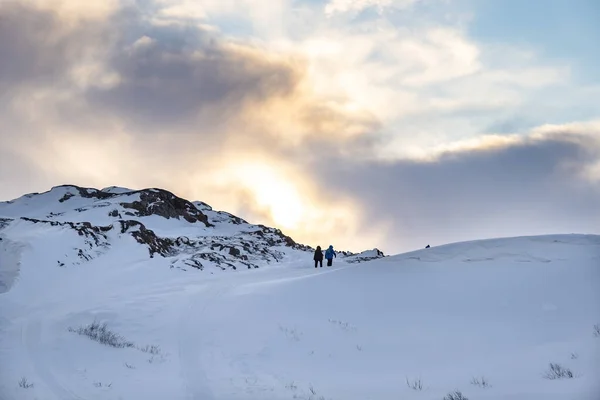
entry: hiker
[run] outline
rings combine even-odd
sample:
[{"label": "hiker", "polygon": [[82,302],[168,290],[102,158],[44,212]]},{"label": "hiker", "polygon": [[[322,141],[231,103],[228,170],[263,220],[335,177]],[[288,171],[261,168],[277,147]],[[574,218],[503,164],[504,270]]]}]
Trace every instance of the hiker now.
[{"label": "hiker", "polygon": [[327,267],[332,266],[332,261],[334,256],[335,257],[337,258],[336,252],[334,250],[332,245],[330,245],[328,249],[327,249],[325,253],[325,257],[327,260]]},{"label": "hiker", "polygon": [[323,255],[322,250],[320,246],[317,246],[315,253],[313,258],[315,262],[315,268],[317,268],[318,263],[320,263],[320,267],[323,267]]}]

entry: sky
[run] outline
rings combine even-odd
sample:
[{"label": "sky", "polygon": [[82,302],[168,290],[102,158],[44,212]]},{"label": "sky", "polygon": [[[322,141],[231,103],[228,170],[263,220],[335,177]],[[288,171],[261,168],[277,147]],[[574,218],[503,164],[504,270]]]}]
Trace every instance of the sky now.
[{"label": "sky", "polygon": [[557,233],[600,233],[600,56],[598,52],[600,4],[592,0],[487,0],[112,0],[93,2],[74,0],[7,0],[0,3],[0,199],[7,200],[63,184],[95,187],[164,188],[190,200],[200,200],[253,222],[278,227],[299,242],[355,251],[378,248],[389,254],[464,240]]}]

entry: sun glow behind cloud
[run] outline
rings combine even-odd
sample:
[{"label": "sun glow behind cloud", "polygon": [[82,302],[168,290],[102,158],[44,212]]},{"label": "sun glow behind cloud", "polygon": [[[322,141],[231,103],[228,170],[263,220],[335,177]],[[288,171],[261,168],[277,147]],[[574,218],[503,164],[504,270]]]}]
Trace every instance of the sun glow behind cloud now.
[{"label": "sun glow behind cloud", "polygon": [[[335,242],[340,247],[362,249],[395,242],[388,232],[414,228],[402,210],[415,206],[397,201],[373,218],[369,189],[347,188],[337,180],[347,172],[379,166],[407,165],[433,168],[448,159],[458,159],[474,154],[494,154],[553,141],[553,136],[545,133],[536,141],[539,130],[573,132],[559,137],[563,147],[571,136],[578,146],[594,147],[576,135],[581,132],[590,137],[597,135],[597,125],[568,124],[576,118],[558,117],[567,108],[576,116],[592,113],[600,88],[591,86],[581,90],[571,82],[572,71],[568,62],[543,60],[534,49],[515,44],[481,43],[469,33],[468,21],[450,12],[451,0],[353,0],[309,1],[265,0],[217,1],[159,0],[147,2],[116,1],[87,5],[75,0],[26,0],[11,13],[10,3],[0,3],[0,16],[10,15],[0,27],[0,48],[9,60],[0,66],[0,88],[9,100],[0,113],[0,122],[7,127],[0,154],[22,158],[51,184],[72,183],[93,186],[162,186],[188,198],[205,201],[219,209],[236,213],[252,222],[276,225],[299,241],[309,243]],[[564,161],[565,165],[587,182],[598,182],[600,164],[591,152],[583,167],[579,161]],[[381,178],[386,181],[372,194],[385,199],[389,190],[418,191],[419,187],[403,187],[405,180],[376,175],[361,183],[367,187]],[[8,197],[14,185],[0,175]],[[512,123],[524,114],[525,125]],[[384,215],[398,215],[393,222]]]},{"label": "sun glow behind cloud", "polygon": [[[246,205],[257,215],[262,215],[292,236],[308,243],[322,243],[332,241],[331,232],[356,232],[360,229],[359,218],[361,213],[356,204],[349,200],[342,198],[319,187],[297,168],[265,155],[229,154],[223,164],[215,169],[209,181],[204,183],[209,192],[223,196],[217,201],[233,212],[243,211]],[[340,243],[353,247],[365,242],[364,238],[359,236],[352,238],[335,238]],[[232,189],[236,192],[242,193],[241,197],[231,197]]]},{"label": "sun glow behind cloud", "polygon": [[227,169],[227,175],[222,181],[248,191],[253,194],[257,207],[268,210],[272,220],[278,225],[286,229],[293,229],[297,228],[301,220],[306,218],[307,210],[306,198],[303,199],[294,183],[296,180],[284,176],[276,167],[254,161],[243,163],[230,163]]}]

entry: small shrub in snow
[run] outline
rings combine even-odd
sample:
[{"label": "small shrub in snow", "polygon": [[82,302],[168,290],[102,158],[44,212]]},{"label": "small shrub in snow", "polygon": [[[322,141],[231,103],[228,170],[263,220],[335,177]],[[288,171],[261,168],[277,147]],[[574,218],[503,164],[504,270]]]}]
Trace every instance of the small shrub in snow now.
[{"label": "small shrub in snow", "polygon": [[423,384],[421,378],[420,378],[410,381],[407,376],[406,381],[406,383],[408,387],[414,390],[419,391],[423,390]]},{"label": "small shrub in snow", "polygon": [[146,346],[142,348],[140,346],[139,350],[140,350],[143,352],[148,353],[153,355],[157,355],[160,354],[160,347],[156,345],[146,345]]},{"label": "small shrub in snow", "polygon": [[105,345],[117,348],[133,347],[135,345],[121,336],[109,330],[106,323],[101,325],[95,321],[89,325],[80,327],[76,329],[69,327],[69,331],[87,336],[91,339]]},{"label": "small shrub in snow", "polygon": [[352,332],[356,331],[357,329],[356,327],[351,325],[350,323],[338,320],[330,319],[328,320],[331,324],[336,325],[340,328],[347,331]]},{"label": "small shrub in snow", "polygon": [[293,394],[293,399],[302,400],[326,400],[325,396],[319,395],[317,391],[312,384],[308,386],[308,391],[303,389],[299,389],[295,382],[292,382],[286,385],[286,389],[290,390]]},{"label": "small shrub in snow", "polygon": [[578,354],[576,353],[571,353],[571,359],[578,359]]},{"label": "small shrub in snow", "polygon": [[20,381],[19,382],[19,387],[26,389],[28,389],[34,387],[34,385],[33,383],[29,383],[26,377],[22,377]]},{"label": "small shrub in snow", "polygon": [[468,400],[468,398],[463,395],[459,390],[454,390],[456,391],[447,394],[443,399],[444,400]]},{"label": "small shrub in snow", "polygon": [[103,387],[110,388],[112,385],[112,383],[106,384],[101,383],[103,382],[94,382],[94,386],[99,388]]},{"label": "small shrub in snow", "polygon": [[326,400],[324,396],[318,396],[317,392],[311,384],[309,387],[309,395],[308,400]]},{"label": "small shrub in snow", "polygon": [[298,329],[292,328],[292,329],[284,327],[280,325],[279,327],[280,331],[284,333],[287,337],[295,341],[300,341],[300,337],[302,336],[302,333],[297,330]]},{"label": "small shrub in snow", "polygon": [[554,363],[549,363],[549,370],[545,373],[545,378],[550,380],[568,378],[573,378],[574,376],[571,370],[567,368],[565,368],[558,364]]},{"label": "small shrub in snow", "polygon": [[128,368],[131,369],[135,369],[135,368],[134,366],[127,363],[123,364]]},{"label": "small shrub in snow", "polygon": [[146,361],[151,364],[158,362],[163,362],[167,359],[166,358],[162,353],[157,353],[159,354],[152,354],[150,358]]},{"label": "small shrub in snow", "polygon": [[471,384],[482,388],[487,388],[491,387],[488,380],[484,377],[483,376],[481,377],[475,377],[471,380]]},{"label": "small shrub in snow", "polygon": [[596,337],[600,337],[600,324],[596,324],[595,326],[594,324],[594,336]]}]

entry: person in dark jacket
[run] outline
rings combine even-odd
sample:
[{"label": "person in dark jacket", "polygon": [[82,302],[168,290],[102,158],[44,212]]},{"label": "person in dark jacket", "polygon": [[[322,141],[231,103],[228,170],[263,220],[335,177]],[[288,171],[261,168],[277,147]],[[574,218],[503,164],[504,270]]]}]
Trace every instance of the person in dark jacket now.
[{"label": "person in dark jacket", "polygon": [[335,256],[337,258],[336,252],[334,250],[332,245],[330,245],[328,249],[327,249],[325,253],[325,257],[327,260],[327,266],[332,266],[332,261]]},{"label": "person in dark jacket", "polygon": [[318,263],[320,263],[320,267],[323,267],[323,254],[320,246],[317,246],[317,247],[314,254],[315,268],[317,268]]}]

